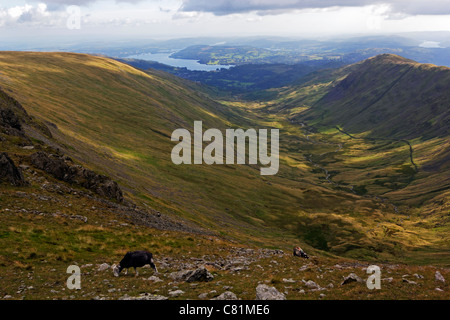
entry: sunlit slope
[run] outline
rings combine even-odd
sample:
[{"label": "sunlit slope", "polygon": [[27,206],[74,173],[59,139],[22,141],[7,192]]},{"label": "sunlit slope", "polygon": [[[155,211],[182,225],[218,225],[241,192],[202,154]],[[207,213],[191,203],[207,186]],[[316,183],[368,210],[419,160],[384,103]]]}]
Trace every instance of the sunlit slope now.
[{"label": "sunlit slope", "polygon": [[[337,196],[335,192],[306,179],[307,167],[300,168],[287,165],[283,157],[279,176],[261,178],[259,166],[191,165],[176,166],[171,162],[170,153],[175,143],[170,140],[171,132],[178,127],[192,130],[194,120],[202,120],[205,128],[252,127],[270,127],[277,124],[250,119],[242,111],[221,105],[195,92],[175,77],[160,73],[148,74],[113,60],[85,55],[65,53],[30,53],[8,52],[0,54],[1,86],[25,107],[29,114],[48,124],[56,141],[66,153],[85,164],[118,180],[126,195],[162,211],[189,218],[203,225],[223,233],[243,237],[278,237],[280,233],[288,231],[291,237],[301,237],[296,231],[296,217],[310,209],[316,212],[332,212],[336,207],[342,209],[352,202],[354,196],[343,193]],[[345,199],[349,202],[341,205]]]},{"label": "sunlit slope", "polygon": [[[413,198],[399,196],[398,192],[391,193],[396,200],[404,200],[419,205],[432,194],[449,188],[448,164],[450,157],[448,139],[450,135],[450,68],[418,63],[392,54],[382,54],[353,65],[336,70],[327,70],[311,74],[303,84],[297,85],[280,92],[278,100],[273,102],[267,111],[281,113],[295,123],[305,123],[323,132],[335,132],[342,137],[349,147],[343,149],[342,155],[336,155],[337,159],[323,161],[332,162],[338,171],[335,178],[349,184],[356,177],[360,184],[368,185],[372,193],[385,194],[400,189],[417,190],[422,189],[422,194],[417,194]],[[359,174],[354,173],[364,168],[370,170],[369,174],[361,170]],[[429,179],[434,173],[440,176]],[[337,132],[335,128],[340,128],[342,132]],[[385,170],[388,165],[392,170]]]},{"label": "sunlit slope", "polygon": [[[420,246],[418,239],[407,238],[413,235],[434,240],[443,248],[448,248],[450,244],[448,235],[450,210],[450,172],[449,168],[450,152],[449,136],[450,122],[450,69],[427,64],[420,64],[395,55],[380,55],[350,66],[334,70],[325,70],[311,74],[301,83],[279,90],[277,99],[268,102],[261,110],[271,115],[288,119],[292,123],[303,127],[311,148],[311,158],[322,168],[315,171],[327,170],[330,180],[343,187],[350,188],[366,197],[378,199],[389,206],[395,206],[397,227],[385,233],[392,226],[378,225],[372,230],[396,239]],[[332,142],[338,147],[322,150],[321,145]],[[414,226],[420,229],[412,230]]]},{"label": "sunlit slope", "polygon": [[368,59],[361,63],[344,78],[331,87],[328,91],[317,103],[306,117],[310,119],[320,117],[321,124],[338,124],[355,133],[371,131],[370,135],[374,137],[385,137],[409,139],[419,137],[429,138],[446,136],[450,134],[449,128],[450,120],[450,68],[418,63],[392,54],[385,54]]},{"label": "sunlit slope", "polygon": [[[214,178],[215,171],[204,172],[204,177],[198,175],[192,167],[178,167],[172,164],[170,158],[171,148],[175,145],[170,140],[171,132],[178,128],[192,129],[194,120],[202,120],[207,127],[222,128],[231,126],[230,121],[237,117],[222,106],[192,91],[171,76],[164,78],[160,75],[153,75],[139,71],[127,65],[108,59],[86,55],[65,53],[37,53],[8,52],[0,54],[1,87],[23,104],[29,114],[47,123],[57,141],[74,157],[101,171],[105,172],[119,180],[126,191],[153,201],[161,201],[163,206],[170,206],[180,200],[182,210],[200,199],[202,195],[189,193],[193,184],[203,184],[202,179],[209,177]],[[186,214],[196,216],[189,209]],[[184,194],[183,188],[189,192]]]},{"label": "sunlit slope", "polygon": [[[439,251],[433,231],[414,225],[418,220],[412,219],[406,229],[394,236],[382,232],[397,220],[394,208],[374,198],[354,193],[348,189],[335,186],[325,179],[323,172],[305,158],[308,154],[319,155],[336,149],[342,136],[323,136],[325,143],[313,144],[302,127],[287,120],[283,114],[268,116],[232,104],[225,106],[211,100],[194,89],[195,85],[160,72],[145,73],[124,64],[105,58],[69,53],[30,53],[0,52],[0,87],[21,103],[30,115],[47,124],[55,139],[46,142],[56,144],[66,153],[81,163],[118,181],[127,197],[168,214],[183,216],[218,233],[244,241],[273,246],[291,247],[293,243],[302,243],[313,252],[312,247],[335,254],[366,258],[380,256],[396,259],[398,251],[426,246],[433,252]],[[202,120],[205,128],[268,128],[275,127],[280,129],[280,170],[276,176],[261,176],[259,165],[174,165],[170,158],[171,149],[176,144],[169,139],[174,129],[185,128],[192,131],[194,120]]]}]

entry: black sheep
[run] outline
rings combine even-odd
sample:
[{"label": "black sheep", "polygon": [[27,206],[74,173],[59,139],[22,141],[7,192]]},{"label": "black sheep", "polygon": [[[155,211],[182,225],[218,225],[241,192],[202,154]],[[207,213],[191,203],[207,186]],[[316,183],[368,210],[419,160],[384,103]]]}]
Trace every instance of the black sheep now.
[{"label": "black sheep", "polygon": [[304,258],[309,259],[309,256],[299,247],[294,247],[293,251],[293,255],[296,256]]},{"label": "black sheep", "polygon": [[124,257],[120,262],[114,269],[114,275],[119,277],[119,273],[124,269],[127,269],[133,267],[137,277],[138,273],[136,268],[144,266],[148,264],[154,269],[156,273],[158,272],[156,267],[154,263],[152,253],[145,251],[134,251],[132,252],[127,252]]}]

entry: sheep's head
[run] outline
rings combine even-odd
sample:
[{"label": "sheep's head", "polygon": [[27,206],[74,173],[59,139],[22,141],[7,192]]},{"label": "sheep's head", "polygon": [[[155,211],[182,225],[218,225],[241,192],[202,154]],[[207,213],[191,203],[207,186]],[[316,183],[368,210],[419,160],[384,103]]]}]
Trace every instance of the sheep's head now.
[{"label": "sheep's head", "polygon": [[150,266],[154,269],[155,273],[159,273],[158,272],[156,265],[155,266],[154,261],[152,257],[150,261]]},{"label": "sheep's head", "polygon": [[116,265],[115,267],[114,265],[113,272],[114,276],[118,277],[121,270],[120,265]]}]

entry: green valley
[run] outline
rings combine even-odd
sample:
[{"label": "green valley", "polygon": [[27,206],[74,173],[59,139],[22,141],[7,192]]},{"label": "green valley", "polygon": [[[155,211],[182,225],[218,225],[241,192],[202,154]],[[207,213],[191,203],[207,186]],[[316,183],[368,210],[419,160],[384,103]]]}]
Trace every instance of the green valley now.
[{"label": "green valley", "polygon": [[[244,266],[263,269],[256,279],[281,287],[282,279],[295,276],[297,265],[279,251],[289,252],[298,243],[315,259],[308,265],[307,278],[317,277],[319,266],[337,272],[324,277],[323,286],[347,276],[347,268],[365,266],[371,262],[387,265],[398,278],[403,273],[423,273],[430,279],[438,266],[447,278],[450,261],[450,193],[449,140],[450,68],[421,64],[393,55],[380,55],[356,64],[334,69],[313,70],[297,81],[261,92],[265,99],[241,100],[210,94],[211,88],[154,69],[142,70],[110,58],[70,53],[0,52],[0,99],[2,114],[1,150],[21,169],[25,183],[2,182],[0,197],[1,240],[0,265],[3,277],[19,281],[30,271],[42,287],[60,280],[43,261],[51,261],[61,273],[69,262],[76,261],[91,270],[89,281],[96,283],[103,279],[91,264],[114,263],[130,248],[147,247],[155,253],[165,275],[190,261],[188,256],[206,261],[210,271],[244,298],[254,298],[245,288],[254,285],[248,277],[240,284],[234,282],[230,269],[219,267],[218,262],[242,255],[251,261]],[[204,129],[253,128],[280,129],[280,168],[276,176],[260,176],[260,165],[174,165],[170,157],[174,144],[170,136],[175,129],[184,128],[192,132],[194,121],[203,121]],[[35,163],[38,150],[73,171],[78,166],[111,179],[121,188],[124,196],[106,199],[97,186],[61,175]],[[414,291],[417,298],[440,298],[433,281]],[[328,297],[358,298],[357,289],[345,291],[340,287]],[[137,295],[144,291],[142,281],[132,280],[128,294]],[[389,284],[405,298],[411,298],[400,279]],[[195,299],[208,285],[203,284],[188,294]],[[39,298],[59,296],[47,289],[39,293]],[[166,278],[156,292],[167,295]],[[104,283],[97,289],[105,296],[110,288]],[[122,297],[124,292],[109,291],[112,298]],[[393,298],[384,292],[369,298]],[[111,279],[116,287],[127,278]],[[289,298],[302,299],[303,295],[296,291]],[[273,264],[281,266],[276,272],[270,270]],[[29,244],[23,248],[17,247],[20,242]],[[93,293],[79,298],[93,298]],[[243,274],[253,273],[244,268]]]}]

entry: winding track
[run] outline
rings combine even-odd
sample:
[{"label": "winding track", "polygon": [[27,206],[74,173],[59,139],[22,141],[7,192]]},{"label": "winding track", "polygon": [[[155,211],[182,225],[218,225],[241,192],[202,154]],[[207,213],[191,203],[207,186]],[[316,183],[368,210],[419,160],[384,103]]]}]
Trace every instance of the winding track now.
[{"label": "winding track", "polygon": [[409,147],[410,151],[410,158],[411,164],[414,166],[416,174],[418,171],[418,167],[415,163],[413,157],[413,149],[411,144],[408,140],[402,139],[398,139],[378,138],[361,138],[355,137],[352,135],[341,129],[337,126],[334,127],[340,132],[347,135],[348,136],[353,139],[361,140],[378,141],[385,141],[402,142],[406,143]]},{"label": "winding track", "polygon": [[[355,190],[353,185],[342,185],[336,182],[331,179],[331,175],[326,168],[321,166],[312,159],[312,154],[305,155],[305,157],[313,166],[322,170],[325,175],[325,179],[331,184],[338,188],[350,190],[352,193],[356,194]],[[402,139],[395,139],[373,138],[359,138],[355,137],[336,126],[337,129],[342,133],[347,135],[353,139],[358,139],[374,141],[378,140],[399,142],[403,142],[409,145],[410,149],[410,156],[411,162],[414,166],[417,173],[418,168],[413,159],[413,149],[409,141]],[[392,206],[395,213],[401,213],[398,207],[387,199],[380,196],[374,195],[369,195],[367,194],[362,197],[372,198],[379,202]],[[296,122],[291,120],[291,123],[298,124],[309,133],[312,132],[308,129],[308,125],[303,122]],[[311,143],[315,144],[324,142],[311,139],[306,133],[305,135],[306,139]],[[333,153],[341,151],[343,148],[343,144],[337,144],[338,148],[334,151],[326,152],[329,153]]]}]

